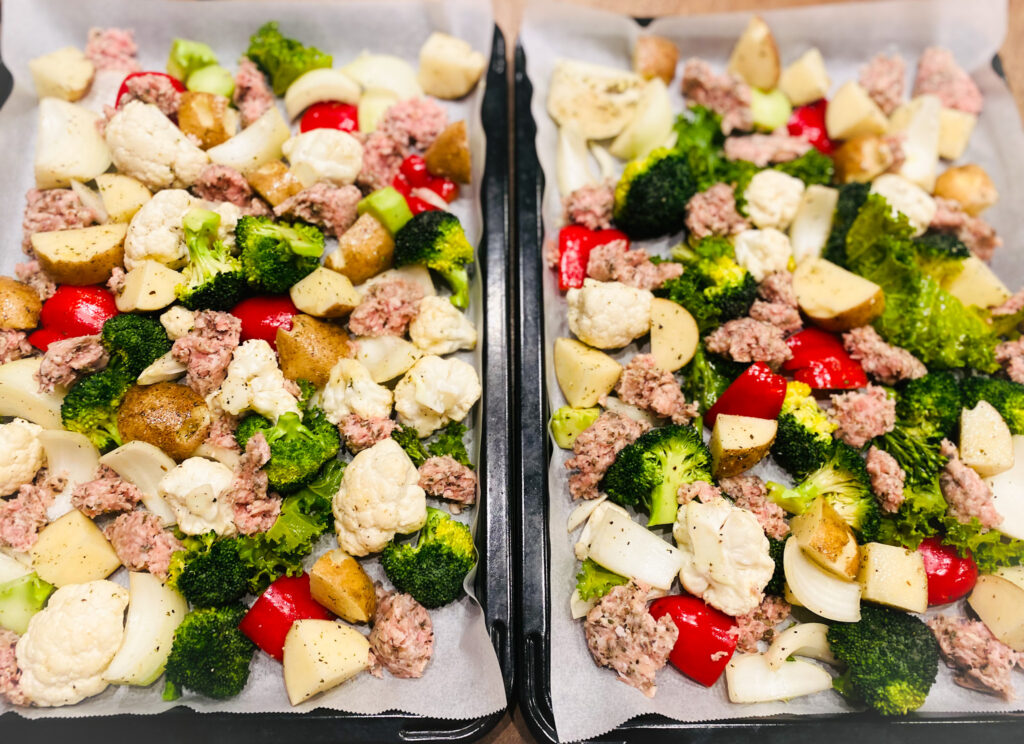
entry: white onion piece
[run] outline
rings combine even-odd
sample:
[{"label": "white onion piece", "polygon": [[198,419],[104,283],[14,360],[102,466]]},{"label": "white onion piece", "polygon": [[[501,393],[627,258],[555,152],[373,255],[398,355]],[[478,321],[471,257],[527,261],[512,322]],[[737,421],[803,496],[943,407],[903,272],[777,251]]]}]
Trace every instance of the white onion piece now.
[{"label": "white onion piece", "polygon": [[602,404],[606,410],[616,413],[623,416],[648,425],[653,428],[658,426],[663,422],[658,417],[636,406],[624,402],[614,396],[607,396]]},{"label": "white onion piece", "polygon": [[192,456],[202,457],[214,460],[233,470],[237,468],[241,457],[239,452],[233,449],[204,442],[197,447]]},{"label": "white onion piece", "polygon": [[8,582],[29,574],[32,570],[30,566],[27,566],[17,559],[4,553],[0,553],[0,584]]},{"label": "white onion piece", "polygon": [[594,527],[589,549],[589,557],[604,568],[626,577],[641,581],[655,588],[667,590],[672,586],[682,566],[683,555],[680,550],[643,526],[635,522],[628,516],[607,508],[598,524]]},{"label": "white onion piece", "polygon": [[567,531],[571,533],[588,520],[593,513],[607,498],[607,494],[603,494],[596,499],[586,500],[574,509],[570,514],[567,525]]},{"label": "white onion piece", "polygon": [[559,129],[556,156],[556,173],[558,185],[561,196],[566,197],[574,191],[595,181],[589,162],[589,155],[586,141],[576,128],[569,126],[564,126]]},{"label": "white onion piece", "polygon": [[589,600],[583,600],[580,596],[578,590],[574,590],[570,599],[570,607],[573,620],[584,618],[597,603],[597,599]]},{"label": "white onion piece", "polygon": [[799,656],[813,658],[834,665],[839,663],[832,653],[827,640],[828,626],[822,623],[803,623],[790,626],[777,635],[765,655],[768,665],[774,671],[785,664],[787,659],[792,656]]},{"label": "white onion piece", "polygon": [[14,417],[24,419],[48,429],[63,431],[63,427],[60,410],[66,389],[58,386],[53,393],[40,392],[36,377],[41,363],[41,356],[16,360],[0,365],[0,417]]},{"label": "white onion piece", "polygon": [[809,662],[798,660],[791,661],[774,670],[770,668],[765,656],[761,654],[734,654],[726,667],[725,674],[730,702],[744,704],[786,700],[827,690],[832,687],[832,677],[825,669]]},{"label": "white onion piece", "polygon": [[147,509],[157,515],[165,526],[174,524],[176,520],[174,513],[159,493],[158,485],[163,476],[175,467],[175,462],[161,450],[153,445],[142,441],[132,441],[100,457],[100,463],[114,470],[120,477],[139,488],[142,494],[142,500]]},{"label": "white onion piece", "polygon": [[598,165],[600,173],[600,177],[602,181],[616,180],[616,176],[617,166],[615,160],[609,151],[604,147],[595,143],[591,143],[589,147],[591,153]]},{"label": "white onion piece", "polygon": [[106,210],[99,193],[77,180],[71,180],[70,184],[73,192],[77,195],[84,206],[95,213],[98,222],[103,223],[107,222],[108,216]]},{"label": "white onion piece", "polygon": [[99,452],[87,437],[79,433],[51,430],[45,430],[39,434],[39,438],[45,452],[48,470],[55,475],[63,475],[67,479],[65,487],[61,493],[57,495],[47,510],[47,517],[51,522],[72,511],[71,494],[76,486],[94,479],[99,462]]},{"label": "white onion piece", "polygon": [[628,518],[628,512],[623,508],[604,499],[592,510],[585,526],[579,537],[574,549],[575,554],[578,560],[583,561],[588,557],[590,545],[595,528],[601,521],[606,510],[610,510],[617,511]]},{"label": "white onion piece", "polygon": [[858,583],[843,580],[821,568],[805,555],[795,540],[788,540],[785,545],[783,561],[786,581],[790,590],[800,604],[815,614],[827,619],[842,622],[856,622],[860,620],[860,603],[861,589]]}]

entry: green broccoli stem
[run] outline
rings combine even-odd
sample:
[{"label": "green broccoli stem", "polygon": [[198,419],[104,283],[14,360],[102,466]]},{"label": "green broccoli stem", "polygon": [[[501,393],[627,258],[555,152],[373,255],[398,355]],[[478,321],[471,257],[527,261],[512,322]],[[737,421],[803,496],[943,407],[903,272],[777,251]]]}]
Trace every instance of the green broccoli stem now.
[{"label": "green broccoli stem", "polygon": [[678,508],[678,500],[676,491],[670,481],[666,480],[652,491],[650,514],[648,526],[657,526],[671,524],[675,521]]},{"label": "green broccoli stem", "polygon": [[314,440],[316,436],[302,422],[300,417],[291,411],[282,415],[274,426],[269,429],[262,430],[269,445],[277,440],[290,435],[300,436],[310,440]]},{"label": "green broccoli stem", "polygon": [[807,506],[818,494],[816,487],[812,480],[808,480],[798,486],[789,488],[779,483],[770,481],[766,483],[768,498],[791,514],[801,514]]},{"label": "green broccoli stem", "polygon": [[181,697],[181,690],[175,683],[168,679],[165,679],[165,685],[162,694],[162,700],[170,702],[177,700]]},{"label": "green broccoli stem", "polygon": [[466,268],[461,266],[459,267],[450,269],[439,272],[449,285],[453,292],[451,299],[452,304],[459,309],[464,310],[468,307],[469,301],[469,277]]}]

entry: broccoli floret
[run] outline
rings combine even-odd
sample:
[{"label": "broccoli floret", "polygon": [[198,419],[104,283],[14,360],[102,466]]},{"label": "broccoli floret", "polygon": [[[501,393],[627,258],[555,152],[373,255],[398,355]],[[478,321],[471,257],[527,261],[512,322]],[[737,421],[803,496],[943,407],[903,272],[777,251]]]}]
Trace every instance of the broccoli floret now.
[{"label": "broccoli floret", "polygon": [[583,562],[576,577],[577,581],[576,588],[580,599],[587,601],[601,598],[616,586],[622,585],[628,582],[628,578],[608,570],[604,568],[588,557]]},{"label": "broccoli floret", "polygon": [[464,232],[458,217],[448,212],[432,209],[416,215],[399,229],[395,236],[394,262],[396,266],[411,264],[423,264],[440,274],[449,285],[453,293],[451,303],[461,309],[466,309],[469,299],[469,281],[467,265],[474,261],[473,249]]},{"label": "broccoli floret", "polygon": [[428,609],[440,607],[453,601],[460,595],[464,578],[476,563],[476,557],[472,534],[468,526],[453,519],[443,511],[428,506],[428,516],[415,547],[410,544],[389,543],[381,554],[381,564],[388,578],[399,591],[407,593]]},{"label": "broccoli floret", "polygon": [[920,378],[908,381],[898,394],[895,426],[893,430],[876,439],[877,445],[893,456],[907,474],[908,480],[918,483],[928,482],[945,465],[946,459],[939,453],[939,444],[956,425],[961,408],[961,397],[957,380],[949,372],[932,372]]},{"label": "broccoli floret", "polygon": [[272,489],[284,494],[295,492],[311,481],[326,461],[335,456],[340,449],[341,441],[337,430],[326,418],[320,408],[310,407],[301,418],[298,414],[291,412],[283,414],[275,424],[259,414],[251,413],[240,421],[236,434],[236,440],[243,451],[249,438],[262,429],[270,448],[270,459],[264,468]]},{"label": "broccoli floret", "polygon": [[117,410],[134,381],[134,377],[120,367],[108,367],[101,371],[83,378],[68,391],[61,404],[61,419],[65,429],[85,435],[102,452],[119,446],[123,443],[117,424]]},{"label": "broccoli floret", "polygon": [[173,700],[180,696],[180,690],[184,688],[214,699],[226,699],[239,694],[248,680],[250,665],[256,646],[238,629],[238,625],[247,612],[244,606],[237,604],[226,607],[196,609],[187,614],[175,632],[171,651],[166,664],[165,700]]},{"label": "broccoli floret", "polygon": [[675,520],[677,508],[677,491],[681,485],[698,481],[711,481],[710,454],[699,432],[692,426],[670,425],[645,432],[636,441],[621,450],[599,484],[599,489],[609,495],[610,500],[621,505],[645,509],[650,515],[649,526],[671,524]]},{"label": "broccoli floret", "polygon": [[306,411],[310,406],[317,391],[316,386],[309,380],[300,378],[294,381],[299,389],[298,403],[300,411]]},{"label": "broccoli floret", "polygon": [[1013,434],[1018,435],[1024,434],[1024,385],[1009,380],[980,376],[970,376],[963,379],[961,383],[962,405],[969,408],[975,407],[981,400],[985,400],[997,409]]},{"label": "broccoli floret", "polygon": [[874,540],[878,533],[880,516],[879,506],[871,490],[870,481],[863,459],[858,451],[842,442],[836,442],[829,460],[795,487],[789,488],[774,482],[768,482],[768,496],[788,512],[800,515],[818,496],[823,496],[828,502],[859,535],[864,542]]},{"label": "broccoli floret", "polygon": [[34,572],[0,583],[0,627],[22,635],[26,632],[30,619],[42,609],[55,589],[53,585],[43,580]]},{"label": "broccoli floret", "polygon": [[725,321],[746,315],[757,294],[757,284],[749,272],[734,260],[732,247],[728,240],[716,237],[708,237],[699,241],[692,247],[682,244],[673,248],[672,254],[674,259],[684,264],[685,269],[682,275],[665,283],[655,294],[669,299],[686,308],[697,322],[699,330],[703,333],[716,327]]},{"label": "broccoli floret", "polygon": [[787,385],[785,398],[778,419],[777,435],[770,452],[777,462],[795,479],[800,480],[819,468],[830,459],[834,446],[833,432],[837,427],[818,405],[807,384],[791,381]]},{"label": "broccoli floret", "polygon": [[780,539],[767,537],[769,545],[769,554],[775,565],[773,575],[764,590],[766,594],[776,596],[783,596],[785,585],[785,575],[783,559],[785,542],[789,537],[788,535]]},{"label": "broccoli floret", "polygon": [[428,459],[429,455],[424,447],[422,442],[419,438],[416,430],[410,427],[397,427],[391,434],[391,438],[395,440],[402,448],[416,467],[420,466]]},{"label": "broccoli floret", "polygon": [[918,618],[901,611],[862,604],[860,621],[853,623],[835,623],[828,629],[827,639],[832,653],[847,666],[847,672],[835,682],[835,687],[843,693],[865,703],[883,715],[902,715],[921,707],[936,678],[939,658],[938,643],[928,626]]},{"label": "broccoli floret", "polygon": [[834,175],[834,161],[815,148],[812,148],[801,156],[792,160],[771,166],[774,169],[800,179],[807,185],[827,185],[832,182]]},{"label": "broccoli floret", "polygon": [[160,322],[156,319],[128,313],[122,313],[112,317],[104,323],[101,333],[102,342],[111,357],[110,366],[119,366],[135,378],[155,360],[171,350],[172,343]]},{"label": "broccoli floret", "polygon": [[297,40],[286,38],[278,31],[278,22],[267,22],[250,39],[250,44],[246,54],[270,79],[273,92],[277,96],[283,96],[292,82],[306,72],[313,69],[331,67],[333,62],[332,56],[314,47],[307,47]]},{"label": "broccoli floret", "polygon": [[241,251],[241,263],[247,281],[250,287],[272,293],[284,293],[293,285],[316,269],[324,249],[324,234],[314,226],[302,223],[275,223],[268,217],[244,216],[238,221],[235,231],[235,240]]},{"label": "broccoli floret", "polygon": [[833,218],[832,227],[823,252],[823,257],[831,262],[844,267],[847,265],[846,256],[846,240],[848,232],[870,192],[870,183],[847,183],[839,187],[839,195]]},{"label": "broccoli floret", "polygon": [[687,399],[697,402],[701,414],[706,413],[735,379],[742,373],[747,366],[707,352],[702,340],[698,344],[692,360],[682,369],[683,379],[682,387]]},{"label": "broccoli floret", "polygon": [[953,234],[949,233],[927,233],[912,240],[917,260],[923,271],[941,284],[953,278],[963,270],[963,261],[971,255],[970,251],[962,241]]},{"label": "broccoli floret", "polygon": [[463,440],[463,436],[466,431],[466,426],[460,422],[452,421],[437,433],[435,440],[427,446],[427,452],[434,457],[451,456],[462,465],[472,468],[472,464]]},{"label": "broccoli floret", "polygon": [[176,296],[183,305],[191,310],[227,310],[236,305],[245,290],[245,279],[241,264],[216,236],[221,215],[206,209],[191,209],[183,219],[184,237],[189,255],[189,262],[182,271],[184,282],[175,288]]},{"label": "broccoli floret", "polygon": [[613,215],[616,225],[634,239],[650,238],[681,231],[685,226],[685,206],[697,190],[697,184],[685,155],[678,151],[660,147],[643,158],[629,162],[615,188]]},{"label": "broccoli floret", "polygon": [[169,571],[171,584],[195,607],[222,607],[236,602],[246,593],[250,576],[250,569],[240,556],[237,540],[229,539],[216,540],[215,532],[208,535],[186,541],[186,550],[176,552],[173,556]]},{"label": "broccoli floret", "polygon": [[899,545],[915,550],[922,540],[936,534],[948,507],[947,503],[942,495],[937,475],[933,475],[930,479],[909,478],[903,490],[904,500],[897,512],[891,515],[884,515],[881,521],[878,540],[885,543]]}]

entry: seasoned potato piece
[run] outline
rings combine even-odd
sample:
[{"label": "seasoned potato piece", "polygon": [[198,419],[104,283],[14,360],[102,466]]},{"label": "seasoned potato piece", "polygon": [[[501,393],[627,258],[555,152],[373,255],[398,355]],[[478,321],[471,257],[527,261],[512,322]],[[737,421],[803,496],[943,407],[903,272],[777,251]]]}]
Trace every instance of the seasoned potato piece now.
[{"label": "seasoned potato piece", "polygon": [[136,440],[147,442],[159,448],[172,458],[179,461],[189,457],[207,436],[211,422],[210,412],[204,399],[186,386],[170,382],[162,382],[147,386],[133,386],[125,397],[118,414],[118,428],[125,442]]},{"label": "seasoned potato piece", "polygon": [[963,408],[961,412],[959,454],[964,463],[972,468],[985,479],[1011,469],[1015,461],[1012,434],[998,410],[987,401],[981,400],[973,409]]},{"label": "seasoned potato piece", "polygon": [[777,421],[737,415],[720,414],[715,421],[709,446],[712,457],[712,470],[716,478],[730,477],[745,472],[763,459],[768,453],[777,433]]},{"label": "seasoned potato piece", "polygon": [[674,78],[679,54],[678,49],[672,41],[662,36],[640,36],[635,43],[633,54],[633,70],[647,81],[656,77],[660,78],[669,86]]},{"label": "seasoned potato piece", "polygon": [[264,164],[254,170],[247,175],[247,180],[254,190],[269,203],[275,207],[284,201],[302,190],[302,185],[283,161],[276,160]]},{"label": "seasoned potato piece", "polygon": [[367,368],[374,382],[382,383],[392,380],[408,371],[423,354],[414,344],[398,336],[360,337],[356,345],[355,358]]},{"label": "seasoned potato piece", "polygon": [[954,109],[944,107],[940,110],[939,119],[940,129],[938,150],[940,157],[949,160],[956,160],[962,156],[977,122],[977,117],[973,114]]},{"label": "seasoned potato piece", "polygon": [[376,607],[376,597],[372,581],[356,560],[340,549],[335,549],[320,557],[313,566],[310,572],[310,589],[312,597],[319,603],[347,622],[358,623],[367,623],[373,618]]},{"label": "seasoned potato piece", "polygon": [[41,308],[41,301],[38,294],[28,285],[6,276],[0,276],[0,330],[28,330],[33,329],[38,325]]},{"label": "seasoned potato piece", "polygon": [[737,74],[751,86],[766,91],[775,88],[780,76],[781,68],[779,53],[773,34],[767,24],[759,16],[753,16],[732,50],[728,65],[728,71]]},{"label": "seasoned potato piece", "polygon": [[483,54],[473,49],[468,42],[439,32],[433,32],[420,50],[418,80],[425,93],[443,99],[457,99],[469,93],[478,82],[486,66],[486,59]]},{"label": "seasoned potato piece", "polygon": [[927,609],[928,603],[927,577],[921,553],[896,546],[879,543],[868,543],[860,547],[861,563],[857,578],[862,588],[862,600],[910,612],[921,613]]},{"label": "seasoned potato piece", "polygon": [[77,510],[72,510],[43,529],[30,551],[33,567],[40,578],[58,587],[102,579],[114,572],[121,564],[114,550],[96,523]]},{"label": "seasoned potato piece", "polygon": [[278,329],[276,339],[277,350],[283,375],[292,380],[307,379],[319,388],[327,383],[331,369],[340,358],[351,356],[352,350],[346,331],[337,325],[318,320],[308,315],[298,314],[293,317],[291,330]]},{"label": "seasoned potato piece", "polygon": [[851,528],[827,501],[824,497],[817,497],[803,513],[792,518],[790,523],[793,537],[804,552],[820,566],[848,580],[856,579],[860,565],[860,554],[858,544]]},{"label": "seasoned potato piece", "polygon": [[364,213],[338,240],[338,247],[325,258],[325,265],[330,269],[348,277],[354,285],[360,284],[371,277],[391,267],[393,262],[394,242],[390,233],[378,220],[368,213]]},{"label": "seasoned potato piece", "polygon": [[989,266],[974,256],[969,256],[962,263],[963,268],[956,276],[943,283],[943,288],[966,305],[973,305],[983,308],[988,308],[1002,303],[1011,297],[1010,291]]},{"label": "seasoned potato piece", "polygon": [[122,312],[140,311],[147,312],[158,310],[168,306],[176,300],[175,287],[184,281],[182,274],[156,261],[145,260],[137,263],[125,276],[124,287],[115,300],[118,310]]},{"label": "seasoned potato piece", "polygon": [[839,332],[865,325],[881,314],[884,309],[884,294],[879,286],[824,259],[814,258],[803,261],[796,269],[793,280],[794,289],[800,310],[816,325],[828,331]]},{"label": "seasoned potato piece", "polygon": [[442,131],[434,142],[427,150],[424,156],[427,168],[432,174],[450,179],[462,183],[469,183],[471,179],[471,158],[465,121],[460,120],[451,124]]},{"label": "seasoned potato piece", "polygon": [[966,164],[947,169],[936,179],[934,195],[955,200],[960,203],[966,213],[976,216],[998,202],[998,192],[993,182],[985,170],[977,164]]},{"label": "seasoned potato piece", "polygon": [[113,269],[122,265],[124,254],[123,244],[128,225],[121,223],[115,223],[89,227],[32,234],[31,242],[42,269],[58,284],[82,285],[101,284],[108,280]]},{"label": "seasoned potato piece", "polygon": [[1024,589],[1017,583],[1004,576],[996,575],[981,575],[978,580],[967,602],[981,620],[997,639],[1016,651],[1024,651]]},{"label": "seasoned potato piece", "polygon": [[895,154],[892,147],[885,137],[878,135],[866,134],[849,139],[836,150],[833,156],[835,164],[837,180],[842,183],[856,182],[867,183],[888,170],[895,161]]},{"label": "seasoned potato piece", "polygon": [[822,54],[817,48],[810,48],[802,56],[790,64],[782,71],[778,85],[779,90],[787,97],[794,106],[800,106],[811,103],[827,96],[830,86],[830,81]]},{"label": "seasoned potato piece", "polygon": [[89,91],[95,71],[94,65],[80,49],[68,46],[35,58],[29,61],[29,68],[38,98],[52,97],[71,102],[80,100]]},{"label": "seasoned potato piece", "polygon": [[368,668],[370,647],[367,638],[354,628],[328,620],[304,619],[295,622],[288,631],[283,648],[283,672],[286,690],[291,704],[296,705],[320,693],[335,687]]},{"label": "seasoned potato piece", "polygon": [[110,221],[118,223],[128,223],[145,203],[151,199],[152,194],[146,186],[136,179],[120,174],[109,173],[96,176],[96,181],[104,208]]},{"label": "seasoned potato piece", "polygon": [[359,304],[360,297],[348,277],[324,267],[319,267],[290,288],[290,296],[292,301],[301,312],[320,318],[334,318],[346,316]]},{"label": "seasoned potato piece", "polygon": [[596,405],[601,396],[610,393],[621,375],[622,368],[620,364],[606,354],[573,339],[560,338],[555,340],[554,351],[554,365],[557,381],[569,405],[576,408],[584,408]]},{"label": "seasoned potato piece", "polygon": [[695,353],[700,337],[698,326],[690,313],[678,303],[662,298],[655,298],[651,305],[651,353],[659,367],[670,372],[675,372],[687,364]]},{"label": "seasoned potato piece", "polygon": [[833,139],[847,139],[864,134],[885,134],[890,124],[885,115],[875,102],[869,97],[865,89],[855,81],[849,81],[840,87],[829,103],[826,115],[826,128],[829,137]]},{"label": "seasoned potato piece", "polygon": [[186,134],[190,134],[198,138],[200,147],[206,149],[223,143],[236,134],[239,124],[239,115],[237,110],[230,108],[228,99],[224,96],[206,92],[187,91],[182,94],[178,117],[179,128]]}]

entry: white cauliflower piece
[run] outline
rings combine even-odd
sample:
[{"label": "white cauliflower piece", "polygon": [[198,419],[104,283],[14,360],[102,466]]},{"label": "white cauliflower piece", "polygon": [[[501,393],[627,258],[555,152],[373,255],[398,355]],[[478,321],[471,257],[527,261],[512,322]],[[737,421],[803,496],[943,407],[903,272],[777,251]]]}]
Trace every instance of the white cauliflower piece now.
[{"label": "white cauliflower piece", "polygon": [[172,341],[185,336],[193,329],[195,322],[195,313],[179,305],[175,305],[170,308],[160,315],[159,319],[168,336]]},{"label": "white cauliflower piece", "polygon": [[338,543],[343,550],[353,556],[362,556],[381,551],[396,534],[409,534],[421,528],[427,519],[425,491],[419,486],[419,472],[400,445],[389,437],[356,454],[345,470],[338,491],[333,498],[332,504]]},{"label": "white cauliflower piece", "polygon": [[751,222],[759,228],[776,228],[784,231],[793,220],[799,208],[805,188],[804,182],[797,178],[773,169],[765,169],[754,175],[743,193],[747,203],[746,209]]},{"label": "white cauliflower piece", "polygon": [[174,513],[179,527],[183,533],[193,535],[204,534],[212,530],[219,535],[232,535],[236,530],[233,518],[233,505],[230,499],[222,497],[234,480],[233,470],[220,463],[201,457],[189,457],[162,477],[158,485],[159,494],[163,497]]},{"label": "white cauliflower piece", "polygon": [[106,126],[105,137],[114,164],[121,173],[134,177],[153,190],[189,186],[195,183],[204,167],[210,162],[208,155],[188,139],[155,105],[132,100],[116,112]]},{"label": "white cauliflower piece", "polygon": [[426,296],[419,302],[418,313],[409,326],[410,339],[420,349],[429,354],[442,355],[449,354],[462,349],[473,349],[477,342],[477,332],[472,322],[447,299],[436,296]]},{"label": "white cauliflower piece", "polygon": [[422,439],[451,421],[462,421],[480,397],[482,389],[477,372],[472,366],[458,359],[444,359],[435,355],[428,355],[417,360],[395,387],[395,408],[400,423],[414,428]]},{"label": "white cauliflower piece", "polygon": [[650,331],[652,293],[646,290],[634,288],[618,282],[601,282],[587,278],[582,289],[571,289],[567,292],[569,329],[584,343],[599,349],[621,348]]},{"label": "white cauliflower piece", "polygon": [[905,215],[914,229],[914,236],[923,234],[935,216],[937,209],[937,203],[925,190],[902,176],[895,174],[883,174],[874,180],[869,191],[884,197],[892,209],[894,216],[898,212]]},{"label": "white cauliflower piece", "polygon": [[128,589],[105,579],[80,584],[67,585],[56,590],[50,598],[46,607],[30,619],[26,633],[19,639],[15,651],[18,665],[22,673],[19,686],[34,705],[46,708],[73,704],[102,692],[109,684],[101,677],[121,645],[124,629],[124,613],[129,601]]},{"label": "white cauliflower piece", "polygon": [[15,417],[11,422],[0,425],[0,496],[6,496],[17,491],[20,486],[31,482],[43,464],[45,455],[39,437],[43,427]]},{"label": "white cauliflower piece", "polygon": [[276,354],[267,342],[261,339],[252,339],[241,344],[233,353],[232,359],[227,369],[227,376],[221,387],[220,401],[225,411],[233,415],[238,415],[247,410],[254,410],[275,422],[282,415],[288,412],[299,413],[298,400],[287,390],[285,377],[278,365]]},{"label": "white cauliflower piece", "polygon": [[790,239],[787,235],[774,228],[768,228],[761,230],[744,230],[736,236],[734,245],[736,261],[748,271],[756,281],[760,282],[771,273],[787,270],[792,254]]},{"label": "white cauliflower piece", "polygon": [[763,597],[763,591],[774,572],[774,563],[770,555],[769,543],[757,519],[751,512],[735,506],[723,498],[706,504],[695,500],[679,508],[672,532],[684,558],[679,578],[685,589],[728,615],[739,616],[755,610]]},{"label": "white cauliflower piece", "polygon": [[291,171],[306,189],[320,181],[328,181],[339,186],[353,184],[362,168],[363,156],[363,146],[354,136],[340,130],[319,128],[292,137],[282,144],[282,150],[290,165]]},{"label": "white cauliflower piece", "polygon": [[337,425],[346,416],[353,414],[365,419],[390,417],[394,397],[391,390],[375,382],[369,370],[357,360],[344,358],[338,361],[331,370],[329,380],[320,394],[320,405],[328,420]]},{"label": "white cauliflower piece", "polygon": [[234,247],[234,229],[242,213],[237,206],[228,202],[213,203],[198,199],[183,189],[169,189],[158,192],[138,210],[130,222],[125,239],[125,267],[129,270],[145,259],[153,260],[175,269],[183,267],[188,261],[188,251],[184,241],[183,220],[186,213],[194,208],[205,208],[217,212],[221,218],[217,237],[229,247]]}]

